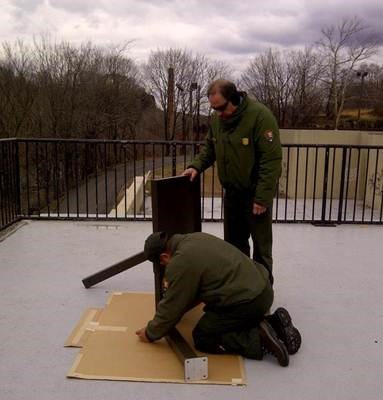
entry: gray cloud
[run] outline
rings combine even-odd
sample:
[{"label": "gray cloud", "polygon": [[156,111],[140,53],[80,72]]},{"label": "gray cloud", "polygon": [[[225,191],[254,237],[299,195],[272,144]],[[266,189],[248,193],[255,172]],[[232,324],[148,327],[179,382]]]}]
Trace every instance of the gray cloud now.
[{"label": "gray cloud", "polygon": [[350,18],[357,16],[369,27],[370,31],[375,33],[378,38],[383,32],[382,20],[383,18],[383,8],[381,2],[375,1],[376,0],[362,2],[355,0],[351,0],[346,3],[333,1],[331,7],[327,7],[323,4],[319,3],[315,3],[315,7],[310,7],[301,30],[305,31],[314,41],[320,36],[320,32],[323,27],[332,25],[337,26],[344,18]]},{"label": "gray cloud", "polygon": [[44,3],[44,0],[15,0],[12,2],[16,10],[21,14],[28,14],[35,11],[38,7]]},{"label": "gray cloud", "polygon": [[75,0],[50,0],[50,5],[55,8],[61,9],[71,13],[90,14],[96,9],[102,8],[102,2],[99,0],[83,0],[79,1]]},{"label": "gray cloud", "polygon": [[52,30],[57,37],[77,42],[85,40],[91,40],[96,43],[118,42],[135,39],[132,54],[140,61],[144,61],[151,50],[170,46],[188,47],[193,50],[237,64],[269,47],[287,48],[308,46],[319,39],[321,29],[325,26],[339,23],[343,18],[358,15],[374,32],[379,43],[383,46],[383,8],[378,0],[350,0],[346,2],[339,0],[275,0],[268,2],[257,0],[250,0],[234,3],[221,0],[198,1],[166,0],[111,0],[107,1],[95,0],[49,0],[48,3],[42,0],[14,0],[11,7],[0,6],[0,22],[7,19],[7,24],[0,27],[0,36],[6,39],[13,39],[21,35],[26,39],[43,31]]}]

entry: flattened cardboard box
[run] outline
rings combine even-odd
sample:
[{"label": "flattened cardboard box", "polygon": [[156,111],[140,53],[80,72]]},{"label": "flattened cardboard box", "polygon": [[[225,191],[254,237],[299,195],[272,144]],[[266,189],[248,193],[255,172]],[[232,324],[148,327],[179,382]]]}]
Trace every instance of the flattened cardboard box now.
[{"label": "flattened cardboard box", "polygon": [[[150,293],[115,293],[109,297],[105,310],[90,309],[85,312],[65,344],[82,348],[67,376],[72,378],[162,382],[185,383],[183,366],[164,338],[153,344],[140,342],[134,332],[145,325],[154,316],[154,295]],[[208,354],[209,376],[207,380],[192,383],[242,385],[246,384],[243,359],[239,356],[233,355],[212,355]],[[177,327],[188,343],[193,346],[192,335],[192,330],[202,314],[202,307],[197,307],[185,314]],[[200,355],[205,354],[195,351]]]},{"label": "flattened cardboard box", "polygon": [[64,347],[83,347],[83,345],[92,330],[94,330],[94,327],[98,325],[98,320],[101,314],[102,310],[103,309],[89,308],[83,314],[79,321],[76,325],[72,332],[65,342]]}]

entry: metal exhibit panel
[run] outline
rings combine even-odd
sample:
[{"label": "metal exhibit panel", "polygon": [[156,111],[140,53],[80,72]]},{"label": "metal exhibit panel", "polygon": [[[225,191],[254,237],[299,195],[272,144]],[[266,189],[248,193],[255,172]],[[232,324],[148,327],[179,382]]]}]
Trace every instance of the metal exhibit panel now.
[{"label": "metal exhibit panel", "polygon": [[[201,214],[200,191],[200,181],[198,178],[191,182],[189,177],[181,176],[162,179],[153,180],[151,188],[152,198],[153,232],[164,231],[170,234],[179,233],[188,233],[201,231]],[[156,305],[162,297],[162,283],[164,272],[162,267],[158,263],[154,263]]]},{"label": "metal exhibit panel", "polygon": [[153,231],[166,231],[169,233],[188,233],[201,231],[201,215],[200,192],[200,182],[198,178],[191,182],[189,177],[183,176],[179,176],[164,179],[152,180],[152,202],[153,224]]}]

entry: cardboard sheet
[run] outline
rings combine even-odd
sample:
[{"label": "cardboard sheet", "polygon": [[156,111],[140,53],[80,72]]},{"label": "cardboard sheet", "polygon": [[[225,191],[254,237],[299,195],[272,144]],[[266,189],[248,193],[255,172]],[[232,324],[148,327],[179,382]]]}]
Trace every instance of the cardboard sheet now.
[{"label": "cardboard sheet", "polygon": [[[68,374],[68,377],[87,379],[101,379],[185,383],[183,366],[173,351],[164,339],[153,344],[140,342],[134,332],[145,325],[154,316],[154,295],[150,293],[114,293],[109,299],[105,309],[97,314],[97,321],[93,318],[94,324],[86,331],[86,337],[75,329],[72,335],[83,338],[78,341],[84,345]],[[243,361],[242,357],[231,355],[208,355],[209,371],[209,380],[192,383],[241,385],[246,384]],[[193,345],[191,334],[193,328],[202,314],[202,307],[196,307],[184,316],[177,327],[189,344]],[[83,327],[85,323],[79,323],[77,327]],[[84,320],[89,320],[89,316]]]},{"label": "cardboard sheet", "polygon": [[98,324],[98,320],[101,314],[102,309],[88,308],[83,314],[81,318],[66,341],[64,345],[66,347],[82,347],[84,342],[87,338],[89,334]]}]

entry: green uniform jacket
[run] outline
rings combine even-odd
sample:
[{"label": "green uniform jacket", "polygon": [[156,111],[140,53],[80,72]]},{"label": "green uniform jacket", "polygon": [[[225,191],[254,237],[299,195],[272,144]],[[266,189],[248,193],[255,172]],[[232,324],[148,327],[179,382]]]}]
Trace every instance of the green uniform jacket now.
[{"label": "green uniform jacket", "polygon": [[209,234],[199,232],[184,235],[178,234],[174,235],[170,241],[172,256],[171,260],[165,268],[165,279],[167,286],[163,299],[159,302],[154,319],[149,322],[146,329],[146,334],[150,340],[157,340],[164,336],[176,325],[183,315],[198,301],[203,301],[206,305],[223,306],[233,305],[252,300],[263,291],[269,278],[267,270],[260,264],[256,264],[249,258],[232,245]]},{"label": "green uniform jacket", "polygon": [[214,114],[204,147],[194,160],[190,166],[201,172],[208,168],[216,161],[220,181],[223,187],[228,190],[247,192],[254,196],[254,200],[258,203],[265,206],[271,206],[276,190],[277,181],[281,173],[281,167],[282,153],[278,125],[270,110],[264,105],[249,98],[244,94],[242,101],[232,116],[225,120]]}]

